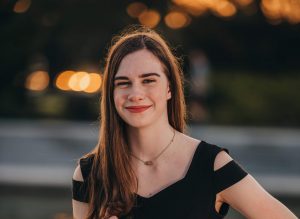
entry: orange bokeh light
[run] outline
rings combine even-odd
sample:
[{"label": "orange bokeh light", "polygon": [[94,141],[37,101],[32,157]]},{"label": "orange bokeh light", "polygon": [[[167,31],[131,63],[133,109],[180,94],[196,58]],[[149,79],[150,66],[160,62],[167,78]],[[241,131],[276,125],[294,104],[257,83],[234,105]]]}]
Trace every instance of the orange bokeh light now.
[{"label": "orange bokeh light", "polygon": [[84,92],[91,93],[97,92],[100,88],[102,84],[102,79],[100,75],[96,73],[90,73],[89,75],[90,79],[90,83],[89,84],[84,90]]},{"label": "orange bokeh light", "polygon": [[225,0],[220,1],[220,0],[213,6],[214,7],[213,9],[217,14],[218,15],[224,17],[228,17],[233,16],[236,12],[237,11],[235,6],[232,3]]},{"label": "orange bokeh light", "polygon": [[206,1],[208,0],[199,1],[201,0],[173,0],[174,4],[175,4],[183,8],[190,14],[196,16],[202,15],[205,11],[206,12],[209,6],[209,2]]},{"label": "orange bokeh light", "polygon": [[27,78],[25,83],[25,87],[30,90],[37,91],[41,91],[47,88],[49,84],[49,76],[47,72],[45,71],[34,71],[36,72],[32,72]]},{"label": "orange bokeh light", "polygon": [[62,90],[69,90],[71,89],[68,84],[69,81],[72,75],[73,75],[77,72],[73,71],[68,70],[70,71],[65,71],[61,73],[57,76],[55,84],[56,86],[57,87]]},{"label": "orange bokeh light", "polygon": [[187,15],[181,12],[180,12],[172,11],[174,12],[169,12],[165,17],[164,19],[167,26],[173,29],[177,29],[181,28],[185,26],[189,23],[189,19]]},{"label": "orange bokeh light", "polygon": [[90,81],[89,74],[86,72],[77,72],[71,76],[68,82],[69,87],[73,90],[76,91],[81,91],[85,89],[89,84],[89,79]]},{"label": "orange bokeh light", "polygon": [[154,28],[159,22],[161,18],[161,17],[158,11],[154,10],[147,10],[143,12],[142,12],[138,18],[140,23],[151,28]]},{"label": "orange bokeh light", "polygon": [[26,12],[29,8],[31,4],[31,0],[18,0],[15,4],[13,10],[16,13],[22,13]]},{"label": "orange bokeh light", "polygon": [[57,76],[55,83],[56,87],[62,90],[69,91],[69,90],[76,91],[82,91],[88,93],[92,93],[96,92],[100,89],[102,80],[100,74],[96,73],[89,73],[81,71],[82,72],[77,72],[68,70],[61,73]]},{"label": "orange bokeh light", "polygon": [[276,24],[280,23],[282,20],[286,20],[291,23],[293,24],[300,23],[300,1],[288,0],[262,0],[260,5],[261,9],[266,17],[272,22],[270,23]]},{"label": "orange bokeh light", "polygon": [[143,3],[139,2],[135,2],[131,3],[131,4],[127,6],[127,11],[128,15],[134,18],[135,18],[139,17],[142,12],[146,10],[147,10],[147,6]]}]

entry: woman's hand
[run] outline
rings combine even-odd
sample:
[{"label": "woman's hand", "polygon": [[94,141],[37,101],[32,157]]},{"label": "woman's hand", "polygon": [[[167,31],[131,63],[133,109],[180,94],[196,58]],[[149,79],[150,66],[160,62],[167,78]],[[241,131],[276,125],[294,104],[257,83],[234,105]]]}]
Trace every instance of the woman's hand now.
[{"label": "woman's hand", "polygon": [[116,216],[112,216],[108,219],[118,219],[118,217]]}]

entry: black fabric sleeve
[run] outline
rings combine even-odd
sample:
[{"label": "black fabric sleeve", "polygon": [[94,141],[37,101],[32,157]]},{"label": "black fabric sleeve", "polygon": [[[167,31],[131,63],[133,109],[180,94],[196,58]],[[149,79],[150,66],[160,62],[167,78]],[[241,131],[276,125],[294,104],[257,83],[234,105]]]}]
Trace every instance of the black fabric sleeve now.
[{"label": "black fabric sleeve", "polygon": [[248,174],[236,161],[232,160],[219,169],[215,171],[214,172],[214,180],[216,194],[227,188],[231,186],[239,181],[244,178]]},{"label": "black fabric sleeve", "polygon": [[84,180],[88,180],[88,178],[90,174],[92,166],[94,156],[93,158],[93,156],[89,156],[91,157],[81,158],[79,162],[82,174]]},{"label": "black fabric sleeve", "polygon": [[72,198],[77,201],[88,203],[89,199],[88,194],[88,186],[86,182],[77,181],[73,179],[72,182]]},{"label": "black fabric sleeve", "polygon": [[72,179],[72,198],[77,201],[88,203],[89,201],[89,187],[88,189],[89,176],[91,169],[92,165],[93,157],[87,157],[85,158],[81,158],[79,162],[80,167],[83,179],[83,182]]}]

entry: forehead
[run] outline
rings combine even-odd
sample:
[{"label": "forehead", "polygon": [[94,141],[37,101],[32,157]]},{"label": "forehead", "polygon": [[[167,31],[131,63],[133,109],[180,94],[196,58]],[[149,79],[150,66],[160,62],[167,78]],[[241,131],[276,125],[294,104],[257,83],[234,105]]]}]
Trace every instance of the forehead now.
[{"label": "forehead", "polygon": [[142,74],[149,73],[156,73],[160,75],[161,76],[165,75],[163,66],[160,60],[151,52],[145,49],[143,49],[129,54],[124,57],[121,62],[117,72],[115,76],[125,76],[131,78],[137,77]]}]

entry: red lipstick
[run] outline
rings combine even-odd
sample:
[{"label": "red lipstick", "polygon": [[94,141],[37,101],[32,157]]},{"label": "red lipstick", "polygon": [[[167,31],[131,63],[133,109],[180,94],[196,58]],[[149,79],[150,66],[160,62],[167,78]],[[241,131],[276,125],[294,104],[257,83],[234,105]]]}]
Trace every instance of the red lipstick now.
[{"label": "red lipstick", "polygon": [[125,107],[127,110],[133,113],[139,113],[144,111],[151,107],[151,104],[150,106],[146,106],[142,105],[144,106],[133,106]]}]

